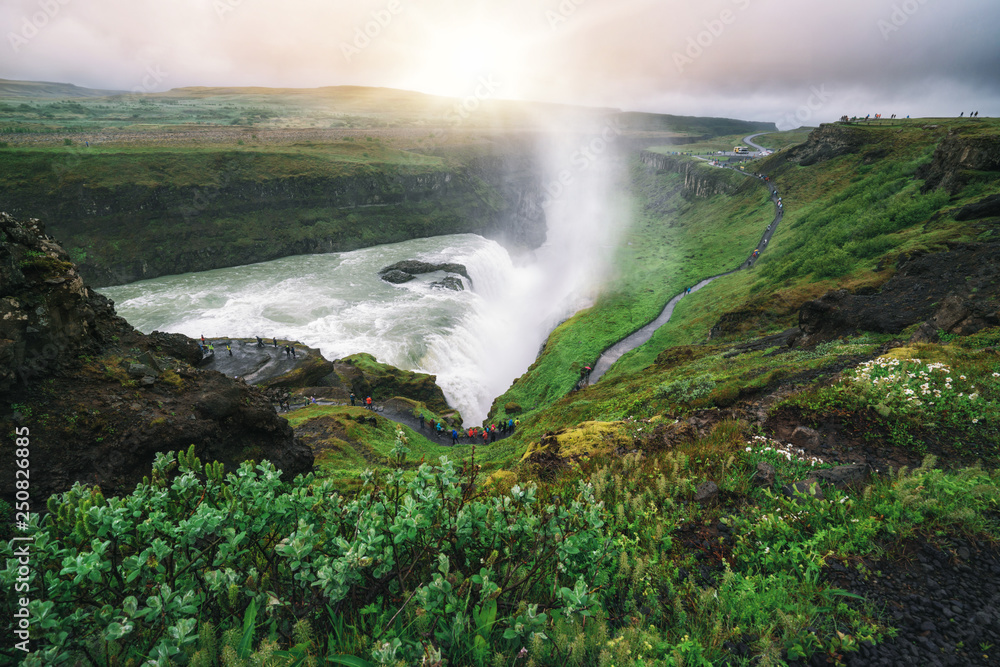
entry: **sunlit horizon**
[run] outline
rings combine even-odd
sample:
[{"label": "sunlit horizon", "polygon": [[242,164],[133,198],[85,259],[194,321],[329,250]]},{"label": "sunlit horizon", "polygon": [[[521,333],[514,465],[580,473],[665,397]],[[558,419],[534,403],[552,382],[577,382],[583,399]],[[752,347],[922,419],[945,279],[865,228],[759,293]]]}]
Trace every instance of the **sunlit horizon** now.
[{"label": "sunlit horizon", "polygon": [[[807,108],[811,125],[844,115],[873,113],[951,117],[977,108],[983,116],[1000,115],[1000,49],[992,28],[1000,24],[1000,4],[981,0],[945,3],[847,0],[836,5],[802,5],[791,0],[711,0],[696,4],[647,0],[511,0],[503,5],[475,0],[459,5],[441,0],[376,0],[350,3],[303,0],[293,8],[234,0],[178,0],[166,6],[151,0],[107,0],[96,7],[57,2],[47,10],[36,0],[9,0],[0,7],[0,22],[6,26],[0,77],[15,80],[65,82],[88,88],[157,92],[191,86],[302,88],[348,85],[392,88],[458,98],[472,95],[484,79],[494,82],[493,98],[685,115],[729,117],[773,122]],[[814,90],[827,91],[817,104]]]}]

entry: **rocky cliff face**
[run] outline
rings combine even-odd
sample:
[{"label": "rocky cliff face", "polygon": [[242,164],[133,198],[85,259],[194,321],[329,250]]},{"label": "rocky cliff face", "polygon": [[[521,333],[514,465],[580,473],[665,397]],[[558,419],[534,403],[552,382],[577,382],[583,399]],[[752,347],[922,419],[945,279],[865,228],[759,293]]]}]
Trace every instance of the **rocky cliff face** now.
[{"label": "rocky cliff face", "polygon": [[432,235],[472,232],[522,247],[539,247],[546,237],[538,173],[531,153],[507,148],[467,160],[448,160],[446,166],[354,165],[331,166],[329,177],[275,176],[251,160],[233,164],[221,159],[214,183],[199,185],[144,184],[138,182],[116,187],[95,186],[82,178],[62,178],[57,184],[28,181],[0,192],[5,208],[18,216],[50,219],[49,230],[72,253],[87,284],[105,286],[165,275],[259,262],[292,255],[343,251]]},{"label": "rocky cliff face", "polygon": [[952,194],[959,192],[970,179],[974,177],[974,172],[1000,171],[1000,138],[995,135],[976,135],[974,124],[960,131],[951,131],[936,147],[931,162],[921,168],[916,176],[925,180],[924,191],[940,187]]},{"label": "rocky cliff face", "polygon": [[640,154],[640,161],[650,169],[684,174],[684,182],[683,191],[686,196],[706,198],[719,194],[733,194],[741,184],[732,177],[732,173],[721,169],[714,169],[687,159],[642,150]]},{"label": "rocky cliff face", "polygon": [[[99,484],[106,493],[126,492],[146,475],[157,452],[186,449],[193,443],[202,460],[216,459],[235,467],[240,461],[269,459],[288,476],[309,471],[312,465],[312,453],[293,437],[292,431],[259,390],[212,371],[200,371],[191,365],[198,355],[194,342],[180,335],[142,335],[115,314],[112,302],[87,288],[68,256],[36,220],[22,221],[0,213],[0,426],[6,436],[25,426],[29,431],[31,497],[39,502],[52,493],[66,490],[76,481]],[[10,498],[14,492],[13,451],[7,443],[0,475],[0,497]]]},{"label": "rocky cliff face", "polygon": [[807,166],[843,155],[860,152],[864,146],[877,143],[877,138],[868,130],[862,127],[850,125],[825,124],[809,134],[807,141],[791,148],[786,153],[787,160],[803,166]]},{"label": "rocky cliff face", "polygon": [[981,243],[977,244],[953,244],[949,251],[901,258],[897,272],[876,294],[852,294],[844,290],[831,291],[818,300],[806,302],[799,312],[799,328],[805,336],[801,342],[810,344],[863,331],[898,333],[911,325],[923,323],[914,336],[915,340],[935,340],[939,331],[954,334],[969,335],[986,328],[1000,325],[1000,284],[996,281],[1000,270],[1000,243]]}]

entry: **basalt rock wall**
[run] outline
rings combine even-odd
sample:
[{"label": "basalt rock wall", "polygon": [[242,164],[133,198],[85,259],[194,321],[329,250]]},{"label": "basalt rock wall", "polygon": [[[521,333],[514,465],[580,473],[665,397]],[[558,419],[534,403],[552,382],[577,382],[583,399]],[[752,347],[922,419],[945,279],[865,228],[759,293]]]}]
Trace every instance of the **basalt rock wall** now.
[{"label": "basalt rock wall", "polygon": [[646,151],[641,151],[639,159],[647,167],[657,171],[684,174],[683,194],[688,197],[706,198],[721,194],[734,194],[741,185],[739,176],[729,171],[704,164],[700,164],[689,159]]},{"label": "basalt rock wall", "polygon": [[222,160],[212,183],[175,185],[168,176],[158,183],[128,182],[111,187],[97,186],[79,175],[36,183],[29,181],[0,189],[0,200],[6,210],[18,216],[47,219],[49,232],[62,243],[79,266],[83,279],[97,287],[174,274],[253,263],[292,255],[346,251],[380,244],[443,234],[476,233],[516,247],[535,248],[545,241],[545,224],[538,171],[531,153],[507,150],[464,160],[448,160],[436,166],[360,165],[331,167],[329,176],[274,176],[263,170],[257,174],[254,161],[230,165]]}]

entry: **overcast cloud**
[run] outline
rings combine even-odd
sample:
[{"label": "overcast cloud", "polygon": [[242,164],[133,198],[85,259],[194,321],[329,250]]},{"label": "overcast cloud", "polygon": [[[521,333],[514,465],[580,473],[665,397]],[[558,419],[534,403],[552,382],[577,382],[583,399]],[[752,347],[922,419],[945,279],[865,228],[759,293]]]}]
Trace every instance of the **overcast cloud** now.
[{"label": "overcast cloud", "polygon": [[393,87],[454,96],[470,95],[480,77],[489,76],[501,83],[500,97],[694,115],[715,115],[804,125],[833,120],[843,114],[895,113],[901,116],[955,116],[977,110],[983,115],[1000,115],[1000,3],[995,0],[505,0],[168,0],[4,0],[0,8],[0,78],[65,82],[94,88],[163,90],[191,85],[301,87],[349,84]]}]

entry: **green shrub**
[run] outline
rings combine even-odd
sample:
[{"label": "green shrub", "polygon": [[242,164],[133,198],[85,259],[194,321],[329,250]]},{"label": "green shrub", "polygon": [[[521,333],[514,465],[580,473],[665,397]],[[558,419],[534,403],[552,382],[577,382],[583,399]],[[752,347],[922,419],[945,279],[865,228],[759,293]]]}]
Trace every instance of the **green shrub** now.
[{"label": "green shrub", "polygon": [[656,396],[678,403],[688,403],[711,393],[717,384],[710,375],[700,375],[696,377],[681,379],[659,385],[656,390]]},{"label": "green shrub", "polygon": [[[38,649],[23,664],[56,665],[86,659],[95,664],[94,645],[106,643],[123,665],[129,657],[186,662],[199,648],[198,619],[213,619],[221,633],[241,627],[247,650],[258,637],[280,638],[275,629],[308,615],[321,637],[346,619],[360,626],[375,620],[379,636],[393,629],[390,613],[372,615],[375,600],[392,600],[409,624],[418,621],[439,648],[456,655],[501,641],[514,652],[528,645],[550,618],[577,619],[590,615],[608,565],[617,558],[616,545],[604,539],[601,529],[609,517],[583,482],[567,498],[549,497],[543,505],[536,487],[513,487],[508,494],[479,500],[471,496],[472,483],[444,457],[439,467],[423,464],[407,482],[400,471],[384,477],[367,475],[365,488],[350,500],[334,493],[332,485],[303,477],[287,488],[272,465],[243,463],[238,472],[225,475],[221,463],[202,465],[192,447],[186,455],[158,454],[152,474],[127,497],[105,499],[99,490],[82,486],[49,500],[47,517],[33,520],[35,546],[31,584],[38,593],[31,603]],[[0,576],[5,585],[4,612],[13,612],[18,563],[5,545],[6,566]],[[420,636],[401,634],[395,656],[413,665],[425,654]],[[392,453],[401,460],[407,450],[402,444]]]}]

